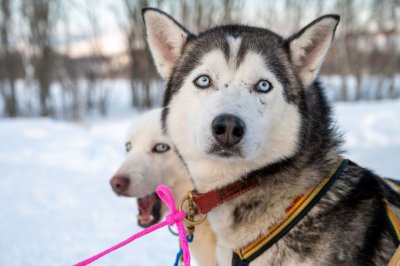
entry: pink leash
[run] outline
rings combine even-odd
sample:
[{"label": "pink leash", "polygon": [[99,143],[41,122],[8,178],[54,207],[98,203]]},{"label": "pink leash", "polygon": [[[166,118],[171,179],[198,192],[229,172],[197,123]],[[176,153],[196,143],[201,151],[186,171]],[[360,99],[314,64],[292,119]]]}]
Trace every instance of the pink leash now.
[{"label": "pink leash", "polygon": [[183,261],[185,266],[190,266],[190,253],[188,248],[188,244],[186,236],[186,232],[182,220],[186,215],[184,211],[177,211],[175,202],[171,191],[167,186],[163,185],[159,185],[156,190],[157,193],[160,198],[167,206],[170,210],[170,213],[166,216],[164,221],[149,227],[138,233],[133,235],[127,239],[94,256],[87,259],[78,263],[74,264],[74,266],[84,266],[89,264],[112,252],[113,251],[122,247],[137,239],[150,233],[165,226],[172,226],[176,224],[178,230],[181,248],[183,252]]}]

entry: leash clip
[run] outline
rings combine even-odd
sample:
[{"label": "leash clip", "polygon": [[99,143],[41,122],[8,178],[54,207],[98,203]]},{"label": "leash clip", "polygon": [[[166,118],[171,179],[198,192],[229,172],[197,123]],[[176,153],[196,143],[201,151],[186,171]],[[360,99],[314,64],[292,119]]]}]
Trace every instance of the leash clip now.
[{"label": "leash clip", "polygon": [[195,191],[189,191],[186,196],[182,199],[178,209],[180,211],[182,211],[185,203],[187,200],[189,208],[187,212],[185,211],[186,215],[183,219],[186,225],[186,227],[188,231],[189,238],[192,237],[196,225],[198,225],[204,222],[207,217],[207,214],[205,214],[200,218],[196,220],[195,217],[198,213],[196,212],[197,208],[196,209],[193,197],[193,192]]}]

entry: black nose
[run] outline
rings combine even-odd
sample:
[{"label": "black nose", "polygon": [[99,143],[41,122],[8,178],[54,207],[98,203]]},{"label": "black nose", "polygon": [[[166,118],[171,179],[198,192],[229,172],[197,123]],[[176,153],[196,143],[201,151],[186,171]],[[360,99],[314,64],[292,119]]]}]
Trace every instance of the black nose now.
[{"label": "black nose", "polygon": [[214,119],[212,123],[212,129],[213,135],[218,142],[223,145],[232,146],[240,142],[243,137],[245,133],[245,129],[246,127],[244,121],[238,117],[230,114],[221,114]]}]

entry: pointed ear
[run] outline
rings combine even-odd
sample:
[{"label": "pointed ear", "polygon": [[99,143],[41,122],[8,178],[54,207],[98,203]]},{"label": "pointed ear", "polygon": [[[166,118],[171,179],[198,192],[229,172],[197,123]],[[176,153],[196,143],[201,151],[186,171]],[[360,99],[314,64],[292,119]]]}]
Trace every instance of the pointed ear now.
[{"label": "pointed ear", "polygon": [[335,31],[340,19],[339,15],[325,15],[315,20],[288,39],[290,52],[291,56],[291,60],[301,80],[305,86],[308,86],[317,76],[324,59],[331,45]]},{"label": "pointed ear", "polygon": [[190,34],[187,30],[167,14],[158,9],[150,8],[142,8],[142,14],[145,25],[147,41],[158,71],[164,79],[168,79],[170,76],[173,68],[181,54],[181,50],[188,37]]}]

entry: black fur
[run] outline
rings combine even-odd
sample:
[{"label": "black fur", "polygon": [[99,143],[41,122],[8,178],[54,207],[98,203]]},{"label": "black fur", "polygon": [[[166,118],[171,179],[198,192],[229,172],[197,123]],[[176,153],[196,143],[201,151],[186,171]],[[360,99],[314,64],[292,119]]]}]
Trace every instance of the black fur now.
[{"label": "black fur", "polygon": [[242,203],[235,207],[235,209],[233,213],[233,218],[234,222],[239,224],[240,223],[243,221],[244,216],[243,214],[255,209],[260,206],[262,202],[259,200],[255,200],[257,201],[254,201]]}]

